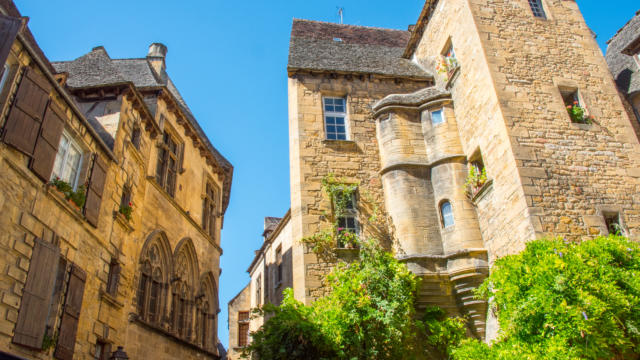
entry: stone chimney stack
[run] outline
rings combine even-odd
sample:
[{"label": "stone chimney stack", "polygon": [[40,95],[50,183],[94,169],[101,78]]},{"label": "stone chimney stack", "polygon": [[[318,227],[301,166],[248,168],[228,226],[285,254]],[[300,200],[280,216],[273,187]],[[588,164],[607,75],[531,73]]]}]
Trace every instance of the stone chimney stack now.
[{"label": "stone chimney stack", "polygon": [[149,47],[148,56],[147,54],[147,59],[158,74],[161,74],[166,68],[165,60],[168,49],[164,44],[160,43],[152,43]]}]

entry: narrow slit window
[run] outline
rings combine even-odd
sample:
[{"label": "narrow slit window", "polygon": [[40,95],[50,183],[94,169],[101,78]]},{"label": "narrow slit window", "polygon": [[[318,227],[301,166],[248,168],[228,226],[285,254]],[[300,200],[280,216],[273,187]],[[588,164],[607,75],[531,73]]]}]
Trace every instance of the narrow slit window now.
[{"label": "narrow slit window", "polygon": [[442,220],[442,225],[445,229],[450,227],[454,225],[454,217],[453,215],[451,203],[449,201],[445,201],[440,205],[440,209]]},{"label": "narrow slit window", "polygon": [[533,13],[534,16],[543,19],[547,19],[546,14],[543,7],[542,0],[529,0],[529,4]]},{"label": "narrow slit window", "polygon": [[327,97],[323,99],[325,126],[326,139],[331,140],[347,140],[347,130],[346,100],[343,98],[335,98]]}]

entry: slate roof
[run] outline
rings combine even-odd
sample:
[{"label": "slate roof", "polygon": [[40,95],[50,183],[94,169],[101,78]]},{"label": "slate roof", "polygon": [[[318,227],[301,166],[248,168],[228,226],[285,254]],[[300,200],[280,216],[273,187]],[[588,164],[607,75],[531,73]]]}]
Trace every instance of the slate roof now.
[{"label": "slate roof", "polygon": [[189,121],[218,163],[224,169],[228,179],[225,183],[225,190],[226,194],[224,207],[228,206],[228,194],[230,190],[233,167],[227,159],[218,152],[202,129],[173,82],[164,69],[160,75],[153,69],[146,58],[118,59],[111,59],[103,46],[95,47],[90,53],[71,61],[55,62],[51,63],[57,72],[68,72],[68,78],[66,84],[70,89],[110,85],[122,83],[133,83],[138,89],[166,87],[176,100]]},{"label": "slate roof", "polygon": [[450,93],[436,87],[428,87],[409,94],[395,94],[389,95],[379,101],[372,106],[373,110],[377,111],[386,106],[392,105],[411,106],[419,106],[429,101],[441,98],[450,97]]},{"label": "slate roof", "polygon": [[424,79],[431,79],[432,75],[415,63],[407,59],[401,58],[410,36],[408,31],[397,30],[339,24],[297,19],[293,19],[289,56],[288,69],[290,73],[300,70],[321,71],[329,71],[342,73],[373,74],[394,77]]},{"label": "slate roof", "polygon": [[621,53],[626,48],[633,42],[637,40],[640,35],[640,11],[638,11],[632,19],[615,34],[613,38],[609,40],[605,58],[609,66],[611,72],[620,90],[628,95],[640,92],[640,69],[631,56]]}]

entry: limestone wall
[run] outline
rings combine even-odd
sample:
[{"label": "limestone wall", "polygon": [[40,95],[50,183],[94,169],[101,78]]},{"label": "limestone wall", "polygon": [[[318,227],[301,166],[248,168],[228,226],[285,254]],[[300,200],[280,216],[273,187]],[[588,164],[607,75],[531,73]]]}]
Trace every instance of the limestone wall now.
[{"label": "limestone wall", "polygon": [[[375,122],[372,116],[371,105],[388,94],[412,92],[427,84],[418,82],[385,80],[367,76],[315,75],[299,74],[289,80],[289,117],[291,173],[291,224],[293,244],[293,284],[296,297],[308,303],[325,293],[323,277],[331,267],[332,263],[325,263],[301,244],[300,239],[313,234],[327,224],[323,219],[323,211],[330,209],[327,195],[322,193],[321,182],[326,175],[333,173],[338,177],[359,184],[360,199],[365,195],[380,206],[381,212],[385,214],[380,175],[380,161]],[[343,96],[347,101],[350,141],[337,141],[325,140],[322,101],[322,96]],[[360,209],[363,214],[366,209]]]},{"label": "limestone wall", "polygon": [[238,313],[241,312],[250,311],[251,306],[250,303],[250,287],[248,284],[237,296],[228,303],[228,323],[229,339],[227,359],[230,360],[236,360],[241,358],[241,349],[238,345]]},{"label": "limestone wall", "polygon": [[[97,153],[107,164],[107,172],[97,229],[90,225],[79,210],[34,175],[28,167],[28,157],[0,142],[0,183],[4,189],[0,194],[0,246],[3,254],[0,258],[0,348],[28,358],[50,359],[54,350],[35,351],[10,343],[21,303],[22,292],[29,268],[35,236],[60,247],[63,260],[81,267],[87,274],[73,358],[84,359],[93,358],[98,340],[124,347],[130,358],[191,359],[214,358],[217,339],[218,288],[222,205],[218,198],[219,211],[215,236],[211,237],[201,227],[202,208],[205,179],[211,179],[221,190],[223,178],[210,166],[169,111],[165,113],[168,123],[185,143],[185,171],[177,176],[176,199],[172,198],[154,182],[159,137],[152,135],[151,127],[145,128],[141,121],[145,114],[133,98],[122,91],[110,104],[118,115],[118,120],[110,123],[116,127],[112,156],[101,148],[96,139],[61,95],[54,90],[53,97],[68,117],[65,128],[81,145],[86,154]],[[150,234],[161,234],[166,237],[172,252],[179,248],[179,244],[192,243],[196,256],[197,282],[210,277],[213,287],[207,295],[213,317],[210,322],[209,335],[210,345],[204,349],[194,330],[190,339],[181,339],[171,333],[168,323],[171,304],[169,299],[163,302],[161,325],[154,327],[137,320],[137,293],[141,265],[140,254]],[[110,263],[116,258],[122,266],[117,294],[113,296],[105,293]],[[19,41],[15,41],[9,60],[10,64],[38,68]],[[132,218],[129,222],[118,211],[124,186],[132,189]],[[131,143],[132,129],[142,126],[141,146],[137,149]],[[4,123],[10,101],[3,100],[0,124]],[[21,78],[17,75],[12,82],[12,96]],[[164,111],[161,99],[158,114]],[[62,311],[60,303],[54,311]],[[192,284],[195,291],[199,284]],[[195,313],[192,324],[196,324]]]}]

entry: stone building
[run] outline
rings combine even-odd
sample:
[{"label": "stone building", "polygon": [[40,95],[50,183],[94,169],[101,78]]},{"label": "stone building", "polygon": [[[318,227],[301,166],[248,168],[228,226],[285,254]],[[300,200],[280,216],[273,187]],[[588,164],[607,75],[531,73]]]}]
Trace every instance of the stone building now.
[{"label": "stone building", "polygon": [[[479,338],[492,339],[498,327],[486,303],[473,298],[473,289],[484,279],[496,258],[521,251],[530,239],[559,236],[577,241],[618,230],[633,239],[640,238],[640,143],[604,58],[575,1],[567,0],[427,0],[416,24],[405,31],[297,20],[293,20],[288,67],[291,192],[290,225],[292,242],[292,285],[296,299],[309,303],[327,292],[322,279],[333,264],[315,255],[301,240],[327,227],[327,212],[332,209],[331,199],[322,190],[321,181],[331,174],[343,183],[358,186],[349,212],[337,220],[341,228],[382,241],[422,279],[417,308],[437,304],[453,315],[466,315],[471,334]],[[374,208],[387,223],[368,221]],[[352,249],[339,249],[338,256],[348,256]],[[346,247],[337,233],[336,248]]]},{"label": "stone building", "polygon": [[250,285],[247,285],[244,289],[233,298],[228,304],[228,331],[229,335],[228,340],[228,351],[227,358],[230,360],[236,360],[241,359],[241,354],[242,348],[248,345],[250,336],[251,307],[250,290]]},{"label": "stone building", "polygon": [[4,190],[0,194],[0,249],[0,299],[0,355],[34,359],[107,359],[120,345],[131,359],[219,359],[217,329],[220,244],[220,230],[228,203],[233,169],[230,163],[213,147],[165,71],[166,46],[152,43],[146,58],[113,60],[101,46],[74,61],[50,63],[39,47],[12,1],[1,0],[0,61],[3,65],[0,95],[0,181]]},{"label": "stone building", "polygon": [[608,45],[605,57],[615,80],[619,90],[627,101],[630,115],[640,121],[640,11],[638,11],[633,18],[616,33],[613,38],[608,41]]}]

